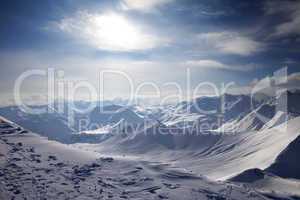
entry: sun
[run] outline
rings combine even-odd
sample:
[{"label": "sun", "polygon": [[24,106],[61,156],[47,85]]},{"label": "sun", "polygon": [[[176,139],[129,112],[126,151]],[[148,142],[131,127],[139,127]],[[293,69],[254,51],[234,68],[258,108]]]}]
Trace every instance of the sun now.
[{"label": "sun", "polygon": [[86,25],[86,32],[89,36],[93,43],[94,43],[100,47],[103,47],[111,49],[126,50],[131,50],[137,49],[141,46],[143,42],[144,36],[137,27],[132,24],[124,17],[119,15],[113,14],[108,14],[104,15],[94,15],[90,16]]},{"label": "sun", "polygon": [[154,48],[161,45],[162,43],[166,44],[166,40],[156,36],[157,35],[152,33],[153,30],[144,24],[133,23],[133,21],[119,14],[113,12],[109,13],[90,13],[86,11],[82,11],[77,13],[74,17],[65,18],[58,23],[59,29],[65,32],[70,34],[74,39],[80,43],[87,44],[102,50],[109,51],[125,51],[127,52],[132,51],[153,49]]}]

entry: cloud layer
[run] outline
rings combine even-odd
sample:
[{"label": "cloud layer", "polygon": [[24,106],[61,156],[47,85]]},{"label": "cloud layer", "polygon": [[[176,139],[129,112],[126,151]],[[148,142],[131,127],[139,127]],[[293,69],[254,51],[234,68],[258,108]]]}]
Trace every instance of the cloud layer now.
[{"label": "cloud layer", "polygon": [[232,71],[250,71],[255,69],[259,67],[259,66],[255,64],[237,65],[230,65],[214,60],[210,60],[205,59],[201,60],[191,60],[184,62],[184,65],[188,67],[195,67],[213,69],[220,69]]},{"label": "cloud layer", "polygon": [[278,15],[278,14],[283,16],[283,19],[287,19],[286,20],[280,23],[275,26],[275,32],[271,35],[274,36],[286,36],[291,34],[300,35],[300,2],[298,1],[268,1],[265,6],[265,10],[267,15]]},{"label": "cloud layer", "polygon": [[253,54],[261,51],[265,49],[263,44],[252,39],[248,37],[246,37],[236,32],[210,32],[208,33],[202,33],[198,35],[198,38],[203,42],[213,48],[223,53],[229,54],[233,54],[245,56]]},{"label": "cloud layer", "polygon": [[121,3],[123,9],[126,10],[136,10],[144,12],[151,12],[155,10],[158,7],[165,4],[169,3],[174,0],[123,0]]}]

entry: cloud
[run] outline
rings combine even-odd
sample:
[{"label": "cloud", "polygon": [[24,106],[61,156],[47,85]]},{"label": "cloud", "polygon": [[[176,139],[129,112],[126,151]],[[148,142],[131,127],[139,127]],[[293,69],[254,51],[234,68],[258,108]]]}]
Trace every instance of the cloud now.
[{"label": "cloud", "polygon": [[196,67],[211,68],[226,69],[230,68],[228,66],[224,64],[214,60],[188,60],[190,61],[186,61],[185,64],[190,67]]},{"label": "cloud", "polygon": [[275,32],[270,36],[286,36],[291,34],[295,34],[299,35],[300,33],[300,2],[298,1],[268,1],[265,6],[265,11],[267,15],[273,15],[280,14],[284,16],[286,20],[285,21],[280,23],[275,26]]},{"label": "cloud", "polygon": [[155,10],[155,8],[156,8],[162,5],[169,3],[174,0],[123,0],[121,3],[122,8],[125,10],[136,10],[144,12],[151,12]]},{"label": "cloud", "polygon": [[286,73],[280,74],[282,73],[282,69],[285,73],[285,69],[284,68],[275,72],[271,75],[264,77],[261,79],[255,79],[248,84],[246,85],[241,85],[237,84],[230,88],[230,89],[229,93],[238,94],[258,94],[258,93],[267,95],[274,96],[278,95],[278,92],[286,91],[287,90],[291,91],[300,90],[300,73],[298,72],[290,74],[284,74]]},{"label": "cloud", "polygon": [[235,32],[211,32],[209,33],[204,33],[198,34],[197,38],[202,42],[215,49],[223,53],[230,54],[234,54],[244,56],[252,55],[253,54],[261,51],[265,49],[265,45],[250,38]]},{"label": "cloud", "polygon": [[142,28],[134,24],[122,16],[114,13],[100,14],[90,13],[85,11],[81,11],[72,17],[65,18],[55,24],[57,29],[72,36],[77,41],[94,47],[103,50],[110,51],[129,52],[134,51],[151,49],[159,47],[163,45],[167,45],[168,40],[157,36],[153,34],[146,33]]},{"label": "cloud", "polygon": [[252,64],[240,65],[231,65],[225,64],[221,62],[214,60],[209,60],[203,59],[205,60],[190,60],[183,63],[183,65],[187,66],[188,67],[196,67],[212,69],[220,69],[234,71],[250,71],[255,69],[259,67],[258,65],[251,63]]}]

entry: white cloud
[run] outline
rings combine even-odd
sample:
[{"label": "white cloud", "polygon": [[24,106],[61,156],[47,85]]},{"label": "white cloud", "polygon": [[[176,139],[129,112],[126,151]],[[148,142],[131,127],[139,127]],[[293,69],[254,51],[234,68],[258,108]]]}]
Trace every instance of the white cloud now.
[{"label": "white cloud", "polygon": [[174,0],[123,0],[121,3],[123,9],[126,10],[137,10],[145,12],[152,12],[156,8],[162,5],[169,3]]},{"label": "white cloud", "polygon": [[203,33],[198,35],[198,39],[200,39],[200,42],[203,42],[213,48],[223,53],[229,54],[233,54],[245,56],[253,54],[260,51],[264,50],[264,46],[263,44],[252,39],[235,32],[211,32],[209,33]]},{"label": "white cloud", "polygon": [[279,24],[275,26],[275,32],[270,36],[285,36],[291,34],[300,34],[300,2],[298,1],[270,1],[266,3],[265,8],[266,14],[270,15],[277,14],[283,14],[288,20]]},{"label": "white cloud", "polygon": [[213,60],[188,60],[190,61],[186,61],[185,64],[190,67],[195,67],[212,68],[226,69],[230,68],[226,65],[217,61]]},{"label": "white cloud", "polygon": [[238,94],[257,94],[257,93],[269,95],[271,96],[276,95],[281,91],[285,91],[287,90],[291,91],[296,90],[300,90],[300,73],[298,72],[287,75],[277,76],[275,71],[275,74],[266,76],[261,79],[255,79],[246,85],[239,85],[237,84],[230,88],[230,89],[229,93]]},{"label": "white cloud", "polygon": [[225,64],[221,62],[214,60],[209,60],[205,59],[203,60],[190,60],[183,63],[183,65],[187,66],[188,67],[196,67],[212,69],[221,69],[235,71],[250,71],[255,69],[259,67],[258,65],[254,64],[238,65],[231,65]]},{"label": "white cloud", "polygon": [[299,6],[299,10],[291,15],[291,17],[290,21],[280,24],[276,27],[276,30],[275,35],[281,36],[280,35],[298,34],[299,36],[300,32],[300,8]]},{"label": "white cloud", "polygon": [[102,14],[95,14],[82,11],[73,17],[65,18],[56,24],[59,29],[60,30],[71,35],[75,39],[78,41],[103,50],[114,51],[123,51],[128,52],[132,51],[152,49],[168,43],[168,40],[164,39],[153,34],[146,33],[138,26],[134,24],[122,16],[114,13]]}]

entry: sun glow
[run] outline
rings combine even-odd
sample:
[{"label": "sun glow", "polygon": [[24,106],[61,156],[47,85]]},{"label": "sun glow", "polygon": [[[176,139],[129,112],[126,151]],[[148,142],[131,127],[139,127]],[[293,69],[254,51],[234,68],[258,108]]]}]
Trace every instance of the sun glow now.
[{"label": "sun glow", "polygon": [[130,24],[124,17],[112,14],[107,15],[99,16],[94,16],[90,17],[88,26],[87,30],[93,37],[96,43],[99,42],[101,46],[103,43],[112,48],[117,47],[121,49],[134,48],[138,46],[140,41],[140,34],[133,25]]},{"label": "sun glow", "polygon": [[138,26],[132,23],[127,19],[123,16],[114,13],[102,14],[92,14],[84,12],[81,12],[78,17],[65,19],[60,23],[60,29],[61,29],[70,33],[74,36],[83,39],[92,45],[100,49],[115,51],[129,51],[149,49],[153,48],[160,44],[161,44],[161,40],[154,36],[146,33]]}]

